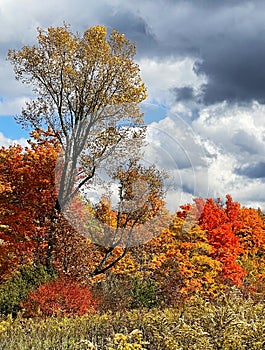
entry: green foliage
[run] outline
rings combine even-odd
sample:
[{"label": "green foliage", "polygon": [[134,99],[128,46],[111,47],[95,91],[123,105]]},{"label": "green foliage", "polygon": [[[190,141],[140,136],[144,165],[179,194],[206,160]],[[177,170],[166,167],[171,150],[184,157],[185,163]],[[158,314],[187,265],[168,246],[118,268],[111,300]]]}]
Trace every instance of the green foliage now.
[{"label": "green foliage", "polygon": [[158,287],[155,281],[156,280],[148,279],[141,279],[137,277],[135,277],[132,282],[132,287],[130,293],[131,302],[130,305],[132,309],[137,308],[150,308],[154,307],[159,306],[160,302],[160,300],[158,296]]},{"label": "green foliage", "polygon": [[16,273],[7,281],[1,285],[0,290],[0,315],[7,315],[9,314],[16,315],[20,308],[20,302],[25,299],[30,292],[36,288],[42,283],[47,281],[53,277],[48,273],[46,268],[42,265],[35,266],[26,266],[20,269],[20,271]]}]

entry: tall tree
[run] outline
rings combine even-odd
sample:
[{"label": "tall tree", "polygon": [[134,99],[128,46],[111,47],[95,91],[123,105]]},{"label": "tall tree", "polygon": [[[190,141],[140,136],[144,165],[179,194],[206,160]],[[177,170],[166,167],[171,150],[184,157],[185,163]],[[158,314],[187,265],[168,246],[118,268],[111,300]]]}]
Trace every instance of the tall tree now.
[{"label": "tall tree", "polygon": [[[10,50],[7,57],[13,65],[17,79],[32,86],[36,98],[27,103],[21,115],[16,118],[23,126],[29,126],[35,129],[48,126],[58,140],[62,150],[62,155],[57,167],[57,198],[55,206],[55,212],[61,212],[68,209],[73,199],[80,189],[90,185],[98,170],[103,169],[112,172],[122,158],[124,162],[135,157],[143,141],[145,130],[139,105],[146,97],[146,89],[141,79],[138,65],[134,62],[135,46],[115,29],[108,37],[105,26],[96,26],[88,28],[82,35],[72,33],[68,24],[62,27],[51,27],[46,30],[38,29],[37,45],[31,46],[24,46],[20,51]],[[51,233],[47,260],[52,264],[53,238]]]},{"label": "tall tree", "polygon": [[[46,30],[39,29],[38,44],[33,46],[25,46],[19,51],[9,50],[8,57],[14,67],[16,78],[27,84],[32,85],[36,98],[27,104],[22,113],[17,119],[23,125],[28,125],[34,128],[40,128],[44,125],[49,126],[60,143],[63,150],[64,160],[60,175],[60,179],[58,187],[58,200],[55,208],[59,211],[65,207],[82,186],[94,177],[96,171],[109,155],[115,153],[114,159],[119,155],[126,153],[131,155],[137,143],[141,142],[144,132],[142,126],[142,115],[137,104],[146,98],[146,90],[139,73],[139,66],[133,61],[135,54],[135,46],[121,34],[114,29],[108,38],[105,26],[95,26],[88,29],[81,35],[71,33],[69,25],[55,28],[51,27]],[[83,166],[83,174],[81,181],[79,176],[76,184],[77,167],[81,162]],[[107,161],[104,166],[112,162]]]}]

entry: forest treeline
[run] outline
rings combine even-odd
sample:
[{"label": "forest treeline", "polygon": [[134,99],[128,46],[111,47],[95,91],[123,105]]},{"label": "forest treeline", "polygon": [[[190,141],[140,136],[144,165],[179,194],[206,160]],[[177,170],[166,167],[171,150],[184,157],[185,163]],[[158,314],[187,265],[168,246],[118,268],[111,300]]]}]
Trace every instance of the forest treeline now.
[{"label": "forest treeline", "polygon": [[[226,201],[197,198],[193,203],[183,205],[174,215],[168,212],[162,199],[152,202],[153,206],[148,209],[150,217],[156,218],[145,224],[135,223],[134,216],[129,217],[127,212],[122,219],[106,194],[94,207],[89,201],[85,202],[80,196],[75,197],[69,210],[73,209],[79,227],[59,212],[55,215],[54,211],[57,195],[54,175],[60,148],[55,140],[40,131],[34,134],[35,140],[25,149],[18,145],[7,148],[2,147],[0,151],[0,269],[1,273],[0,304],[0,311],[3,315],[23,311],[25,315],[81,315],[89,311],[115,309],[119,310],[138,307],[173,306],[199,295],[209,300],[214,300],[231,289],[236,287],[245,297],[250,296],[256,300],[262,300],[264,296],[265,270],[265,236],[264,215],[261,210],[242,206],[227,194]],[[117,233],[117,227],[124,228],[124,219],[129,228],[133,226],[132,234],[138,244],[126,245],[109,245],[113,240],[105,240]],[[95,274],[108,257],[107,269]],[[52,270],[49,259],[51,234],[52,236]],[[149,237],[148,241],[141,243],[140,237]]]}]

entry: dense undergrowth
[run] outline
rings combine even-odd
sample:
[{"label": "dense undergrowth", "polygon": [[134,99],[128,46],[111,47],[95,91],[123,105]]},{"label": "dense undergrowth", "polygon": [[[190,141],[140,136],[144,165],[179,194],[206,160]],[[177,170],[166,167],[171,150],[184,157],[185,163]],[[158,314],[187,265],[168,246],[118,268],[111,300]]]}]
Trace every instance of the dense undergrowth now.
[{"label": "dense undergrowth", "polygon": [[253,349],[265,349],[265,302],[255,302],[250,298],[244,299],[237,290],[233,290],[229,295],[221,294],[216,301],[210,302],[200,297],[196,297],[184,304],[171,308],[136,309],[122,312],[95,313],[71,318],[64,317],[34,318],[23,318],[20,314],[14,319],[10,316],[1,319],[0,326],[0,349],[36,349],[41,350],[54,349],[103,349],[110,350],[114,349],[185,350],[200,349],[204,350]]}]

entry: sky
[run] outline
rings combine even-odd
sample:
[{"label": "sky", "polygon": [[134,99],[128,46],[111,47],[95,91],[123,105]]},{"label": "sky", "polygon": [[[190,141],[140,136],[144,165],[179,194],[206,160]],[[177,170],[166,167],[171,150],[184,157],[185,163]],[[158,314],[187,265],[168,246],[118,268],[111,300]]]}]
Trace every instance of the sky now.
[{"label": "sky", "polygon": [[81,32],[93,25],[105,25],[109,31],[116,29],[136,43],[137,54],[136,60],[140,67],[143,80],[147,87],[148,97],[141,107],[145,113],[145,121],[148,125],[147,138],[149,142],[144,161],[148,164],[155,163],[159,168],[168,170],[170,181],[166,202],[171,211],[195,197],[225,198],[225,194],[231,194],[233,199],[249,207],[265,209],[265,6],[265,2],[256,0],[251,1],[237,0],[224,1],[200,0],[193,1],[167,0],[137,0],[133,1],[121,0],[56,0],[37,1],[31,0],[0,0],[0,145],[7,146],[14,143],[25,145],[29,134],[15,122],[13,116],[19,114],[25,102],[32,97],[30,88],[16,81],[10,63],[5,60],[9,48],[19,49],[24,45],[32,45],[36,41],[37,27],[61,26],[65,22],[70,24],[73,31]]}]

